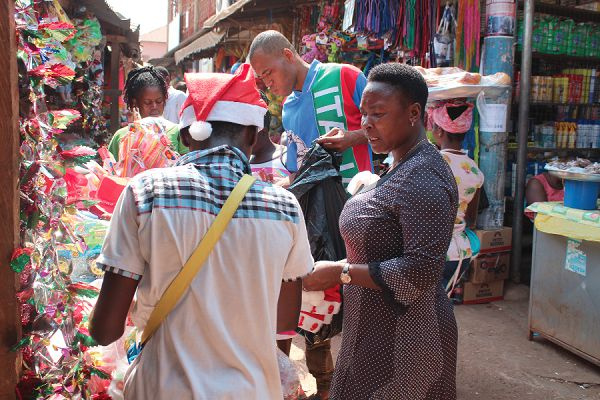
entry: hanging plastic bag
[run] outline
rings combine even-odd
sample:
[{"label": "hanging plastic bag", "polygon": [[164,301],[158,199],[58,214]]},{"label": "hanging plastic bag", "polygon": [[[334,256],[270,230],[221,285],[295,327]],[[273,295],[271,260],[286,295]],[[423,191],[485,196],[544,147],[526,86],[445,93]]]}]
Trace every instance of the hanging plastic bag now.
[{"label": "hanging plastic bag", "polygon": [[[346,258],[345,245],[339,230],[339,218],[348,196],[342,184],[341,176],[339,171],[342,155],[338,153],[331,153],[316,143],[305,155],[302,165],[289,189],[297,198],[304,214],[307,227],[307,231],[312,255],[315,261],[327,260],[332,261],[338,261]],[[316,333],[300,330],[310,343],[319,342],[330,338],[341,332],[343,316],[343,311],[334,315],[329,324],[323,324],[322,328]]]},{"label": "hanging plastic bag", "polygon": [[298,371],[289,357],[284,354],[280,349],[277,349],[277,354],[283,398],[285,400],[294,400],[307,399],[302,389],[299,377]]},{"label": "hanging plastic bag", "polygon": [[345,259],[345,246],[339,231],[339,218],[348,196],[342,184],[339,168],[341,160],[341,154],[332,154],[317,144],[309,150],[304,158],[302,166],[288,190],[297,197],[305,217],[312,254],[315,261],[327,260],[336,261]]}]

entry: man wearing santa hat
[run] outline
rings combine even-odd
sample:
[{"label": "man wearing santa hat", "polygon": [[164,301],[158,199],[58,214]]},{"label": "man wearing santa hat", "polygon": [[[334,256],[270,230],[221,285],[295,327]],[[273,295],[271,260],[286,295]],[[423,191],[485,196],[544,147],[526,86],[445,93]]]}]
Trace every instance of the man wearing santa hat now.
[{"label": "man wearing santa hat", "polygon": [[[124,393],[126,399],[281,399],[282,395],[275,343],[276,331],[294,330],[297,326],[301,297],[301,278],[311,271],[313,264],[301,209],[293,195],[278,187],[257,181],[252,185],[203,266],[177,303],[150,338],[127,372]],[[192,151],[180,159],[175,167],[147,171],[133,178],[124,191],[118,203],[98,262],[106,272],[101,292],[90,322],[90,333],[103,346],[121,337],[134,293],[137,297],[130,317],[138,329],[143,331],[156,304],[197,246],[236,185],[247,174],[251,174],[248,158],[262,125],[266,107],[256,88],[254,74],[249,65],[244,64],[233,74],[186,74],[189,95],[181,115],[182,140]]]}]

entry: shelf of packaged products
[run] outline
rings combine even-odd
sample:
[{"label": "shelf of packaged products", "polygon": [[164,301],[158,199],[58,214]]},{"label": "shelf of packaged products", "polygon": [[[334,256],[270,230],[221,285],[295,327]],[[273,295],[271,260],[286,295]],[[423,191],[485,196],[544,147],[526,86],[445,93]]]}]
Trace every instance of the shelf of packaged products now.
[{"label": "shelf of packaged products", "polygon": [[[600,12],[579,8],[572,6],[568,6],[546,3],[548,2],[536,1],[534,3],[534,10],[536,13],[540,13],[563,17],[567,17],[577,22],[600,22]],[[524,0],[518,1],[519,9],[523,10]]]},{"label": "shelf of packaged products", "polygon": [[[548,152],[557,153],[570,153],[579,154],[592,153],[597,154],[595,153],[600,153],[600,148],[554,148],[532,147],[528,147],[526,152],[533,153],[544,153]],[[509,143],[508,151],[513,152],[517,150],[517,146],[511,146]]]},{"label": "shelf of packaged products", "polygon": [[[593,107],[600,107],[600,103],[572,103],[538,102],[530,102],[530,107],[544,107],[567,106],[572,106]],[[516,101],[514,101],[512,106],[517,106],[520,104]]]},{"label": "shelf of packaged products", "polygon": [[[532,58],[539,60],[552,61],[560,63],[563,63],[567,61],[571,61],[587,65],[593,64],[594,65],[600,65],[600,57],[595,57],[575,56],[563,54],[549,54],[536,52],[532,52]],[[516,55],[515,59],[519,64],[521,59],[521,51],[519,50]]]}]

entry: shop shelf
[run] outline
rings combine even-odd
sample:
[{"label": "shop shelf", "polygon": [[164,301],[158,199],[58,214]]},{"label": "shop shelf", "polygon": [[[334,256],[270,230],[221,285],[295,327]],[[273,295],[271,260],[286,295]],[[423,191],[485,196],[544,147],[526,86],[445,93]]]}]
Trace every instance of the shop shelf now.
[{"label": "shop shelf", "polygon": [[[572,62],[588,65],[600,65],[600,57],[589,57],[575,56],[563,54],[549,54],[536,52],[532,52],[532,59],[542,60],[559,63]],[[521,51],[517,51],[515,59],[516,63],[520,63],[521,59]]]},{"label": "shop shelf", "polygon": [[[576,22],[600,22],[600,12],[577,8],[573,6],[567,6],[547,3],[540,1],[534,1],[534,12],[552,15],[562,17],[567,17],[572,19]],[[520,0],[518,4],[521,11],[524,7],[524,0]]]},{"label": "shop shelf", "polygon": [[[548,102],[530,102],[530,107],[544,107],[567,106],[572,106],[593,107],[600,107],[600,103],[570,103]],[[513,106],[518,106],[520,102],[512,102]]]},{"label": "shop shelf", "polygon": [[[543,153],[547,152],[560,153],[566,153],[579,154],[592,153],[596,154],[600,153],[600,148],[552,148],[532,147],[528,147],[526,152],[533,153]],[[511,152],[516,152],[518,147],[514,147],[514,144],[509,144],[508,151]]]}]

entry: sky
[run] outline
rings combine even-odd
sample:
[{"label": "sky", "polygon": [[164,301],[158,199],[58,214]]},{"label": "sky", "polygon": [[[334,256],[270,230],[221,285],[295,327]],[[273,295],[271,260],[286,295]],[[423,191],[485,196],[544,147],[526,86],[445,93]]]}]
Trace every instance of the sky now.
[{"label": "sky", "polygon": [[140,33],[145,33],[160,27],[166,25],[167,21],[168,5],[168,0],[107,0],[107,3],[116,11],[120,13],[124,16],[131,19],[134,23],[140,25]]}]

